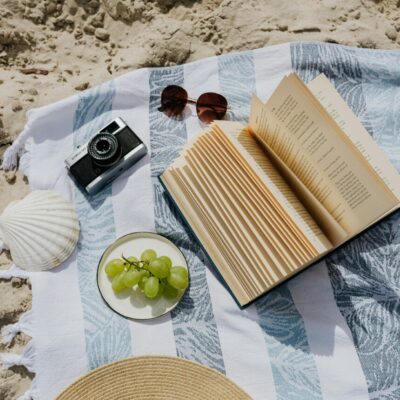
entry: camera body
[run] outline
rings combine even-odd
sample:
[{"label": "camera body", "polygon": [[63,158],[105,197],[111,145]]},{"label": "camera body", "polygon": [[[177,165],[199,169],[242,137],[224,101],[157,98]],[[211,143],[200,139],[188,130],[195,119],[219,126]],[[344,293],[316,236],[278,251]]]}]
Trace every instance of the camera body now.
[{"label": "camera body", "polygon": [[66,166],[70,173],[81,186],[90,194],[95,194],[105,186],[111,182],[118,176],[128,169],[147,153],[146,147],[139,138],[121,118],[117,118],[110,123],[98,132],[89,142],[82,146],[74,153],[65,160]]}]

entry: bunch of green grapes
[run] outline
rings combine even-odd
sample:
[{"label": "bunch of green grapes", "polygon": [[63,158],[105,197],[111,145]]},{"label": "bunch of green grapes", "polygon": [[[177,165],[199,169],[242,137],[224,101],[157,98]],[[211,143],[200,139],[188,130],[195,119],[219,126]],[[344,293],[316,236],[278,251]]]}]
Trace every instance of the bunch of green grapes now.
[{"label": "bunch of green grapes", "polygon": [[186,268],[182,266],[172,266],[172,262],[170,258],[166,256],[157,257],[156,251],[152,249],[147,249],[141,254],[140,259],[132,256],[126,258],[122,255],[121,259],[114,259],[107,263],[105,270],[112,283],[112,288],[115,293],[119,293],[126,289],[133,288],[137,285],[147,298],[155,299],[163,295],[166,299],[175,299],[180,292],[186,289],[188,285],[188,272]]}]

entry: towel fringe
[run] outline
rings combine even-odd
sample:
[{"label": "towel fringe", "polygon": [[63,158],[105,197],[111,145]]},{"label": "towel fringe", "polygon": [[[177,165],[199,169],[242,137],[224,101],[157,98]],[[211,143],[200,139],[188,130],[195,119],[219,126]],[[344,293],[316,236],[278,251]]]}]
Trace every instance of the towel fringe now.
[{"label": "towel fringe", "polygon": [[20,332],[22,332],[30,336],[32,331],[31,327],[32,325],[32,310],[30,310],[21,315],[20,319],[16,323],[7,325],[2,328],[0,336],[1,338],[1,342],[7,345],[10,344],[14,337]]},{"label": "towel fringe", "polygon": [[25,176],[29,176],[29,172],[31,161],[31,149],[33,141],[33,137],[30,137],[26,140],[24,148],[21,154],[20,153],[19,165],[19,169]]},{"label": "towel fringe", "polygon": [[[22,354],[10,353],[0,353],[0,365],[7,369],[14,366],[19,365],[23,366],[32,373],[37,373],[34,369],[36,352],[34,342],[32,335],[33,314],[33,310],[31,309],[21,315],[19,321],[13,324],[7,325],[1,329],[0,336],[0,341],[6,344],[10,343],[17,333],[22,332],[32,337],[31,339],[25,347]],[[0,279],[9,279],[13,277],[29,278],[29,273],[13,265],[8,270],[0,270]],[[39,397],[35,394],[37,383],[37,377],[35,376],[32,381],[31,386],[18,400],[39,400]]]},{"label": "towel fringe", "polygon": [[[3,156],[3,160],[1,164],[0,169],[7,170],[5,171],[16,169],[18,165],[18,157],[21,156],[24,150],[25,143],[29,136],[30,126],[30,122],[31,118],[28,118],[28,121],[23,130],[19,135],[14,141],[12,145],[4,152]],[[28,112],[29,115],[32,112]]]},{"label": "towel fringe", "polygon": [[[22,354],[10,353],[0,353],[0,363],[3,367],[7,369],[16,366],[23,366],[30,372],[35,374],[35,375],[31,383],[31,387],[22,395],[17,400],[40,400],[36,393],[37,389],[37,379],[36,372],[34,367],[35,363],[35,356],[36,352],[34,344],[34,339],[32,338],[25,347]],[[22,324],[28,323],[31,318],[30,312],[26,312],[23,316],[26,321]]]},{"label": "towel fringe", "polygon": [[22,355],[17,354],[13,353],[0,353],[0,362],[3,366],[3,367],[7,369],[16,365],[22,365]]},{"label": "towel fringe", "polygon": [[3,241],[3,237],[1,235],[1,230],[0,233],[0,254],[5,250],[9,250],[9,246]]},{"label": "towel fringe", "polygon": [[3,155],[3,159],[1,167],[1,169],[8,170],[16,169],[17,165],[18,157],[18,153],[20,149],[20,144],[15,142],[8,148],[7,148]]},{"label": "towel fringe", "polygon": [[33,391],[32,389],[28,389],[24,394],[17,399],[18,400],[35,400],[36,396],[34,396]]},{"label": "towel fringe", "polygon": [[23,366],[30,372],[34,373],[34,363],[35,355],[33,341],[31,340],[25,347],[22,354],[10,353],[0,353],[0,362],[3,366],[3,367],[7,369],[17,365]]},{"label": "towel fringe", "polygon": [[[33,337],[25,347],[22,354],[10,353],[0,353],[0,363],[4,368],[8,369],[14,366],[23,366],[30,372],[35,374],[35,375],[31,383],[31,388],[18,398],[18,400],[39,400],[39,397],[36,395],[37,379],[35,368],[35,358],[36,352]],[[30,310],[23,314],[18,322],[4,327],[2,331],[3,337],[7,336],[7,333],[13,337],[18,332],[23,332],[31,335],[32,314],[32,310]],[[5,336],[3,330],[7,331]]]},{"label": "towel fringe", "polygon": [[20,326],[18,321],[17,323],[4,326],[1,331],[1,342],[4,344],[9,345],[14,338],[20,331]]},{"label": "towel fringe", "polygon": [[26,126],[19,136],[15,139],[13,143],[5,152],[3,156],[3,160],[2,162],[1,169],[8,170],[12,170],[17,168],[18,162],[18,157],[22,152],[26,141],[28,137],[29,130],[27,126]]},{"label": "towel fringe", "polygon": [[13,265],[8,269],[4,270],[0,270],[0,279],[10,279],[14,277],[17,277],[25,279],[29,278],[29,272],[26,271],[19,268],[14,265]]}]

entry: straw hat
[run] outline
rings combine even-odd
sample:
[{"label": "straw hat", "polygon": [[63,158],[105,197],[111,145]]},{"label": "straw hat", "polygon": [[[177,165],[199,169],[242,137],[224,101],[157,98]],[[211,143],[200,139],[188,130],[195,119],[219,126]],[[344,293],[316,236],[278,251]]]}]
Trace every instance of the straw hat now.
[{"label": "straw hat", "polygon": [[199,364],[176,357],[158,356],[145,356],[143,357],[134,357],[112,363],[96,369],[79,379],[60,394],[55,400],[155,400],[159,399],[166,400],[247,400],[251,398],[235,384],[219,372]]}]

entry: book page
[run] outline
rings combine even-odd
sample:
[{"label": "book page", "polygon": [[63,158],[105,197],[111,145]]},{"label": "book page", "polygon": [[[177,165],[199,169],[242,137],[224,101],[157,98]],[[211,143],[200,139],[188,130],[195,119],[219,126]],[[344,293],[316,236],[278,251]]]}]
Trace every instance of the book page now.
[{"label": "book page", "polygon": [[261,106],[257,99],[253,99],[249,127],[258,139],[266,143],[302,182],[350,236],[359,231],[398,204],[398,200],[388,188],[330,116],[322,108],[318,109],[318,102],[312,95],[298,77],[293,74],[283,80],[267,103]]},{"label": "book page", "polygon": [[[290,268],[297,268],[298,264],[303,263],[318,253],[298,228],[293,223],[290,216],[286,214],[281,205],[277,203],[270,189],[265,187],[251,169],[247,166],[238,150],[228,144],[221,132],[215,131],[210,136],[200,139],[203,153],[203,164],[212,165],[217,165],[217,183],[226,183],[220,188],[224,193],[225,199],[229,201],[229,196],[233,200],[232,204],[244,215],[246,214],[254,229],[252,234],[253,240],[259,238],[264,242],[261,246],[271,253],[277,251],[281,257],[285,257],[286,261],[281,266],[281,273],[286,274]],[[271,235],[267,230],[268,225],[271,229]],[[216,156],[212,159],[208,158],[212,154]],[[237,219],[244,221],[238,214]]]},{"label": "book page", "polygon": [[355,115],[324,74],[320,75],[307,84],[308,87],[326,110],[350,139],[391,191],[400,199],[400,175],[395,168],[390,162],[381,148],[379,148],[373,139],[369,134]]},{"label": "book page", "polygon": [[282,207],[288,214],[295,224],[300,230],[299,235],[303,234],[305,241],[309,240],[316,250],[318,254],[326,251],[332,247],[332,244],[316,223],[296,196],[293,191],[270,160],[254,137],[240,124],[222,121],[218,121],[215,125],[221,128],[221,132],[231,141],[233,146],[237,149],[266,187],[272,192],[277,203],[277,207]]},{"label": "book page", "polygon": [[315,222],[333,245],[336,246],[344,242],[349,235],[315,197],[311,192],[293,172],[285,164],[265,142],[260,142],[263,146],[265,152],[278,170],[279,170],[280,174],[296,195]]},{"label": "book page", "polygon": [[218,268],[219,271],[241,305],[245,304],[258,294],[253,283],[249,284],[247,280],[234,268],[229,268],[229,265],[245,265],[245,262],[240,259],[232,258],[220,241],[216,240],[213,230],[209,228],[208,221],[202,213],[198,211],[196,204],[193,198],[189,196],[188,191],[175,177],[175,168],[171,168],[165,171],[161,178],[163,183],[173,197],[174,201],[185,219],[190,225],[193,232],[200,241],[213,262]]}]

